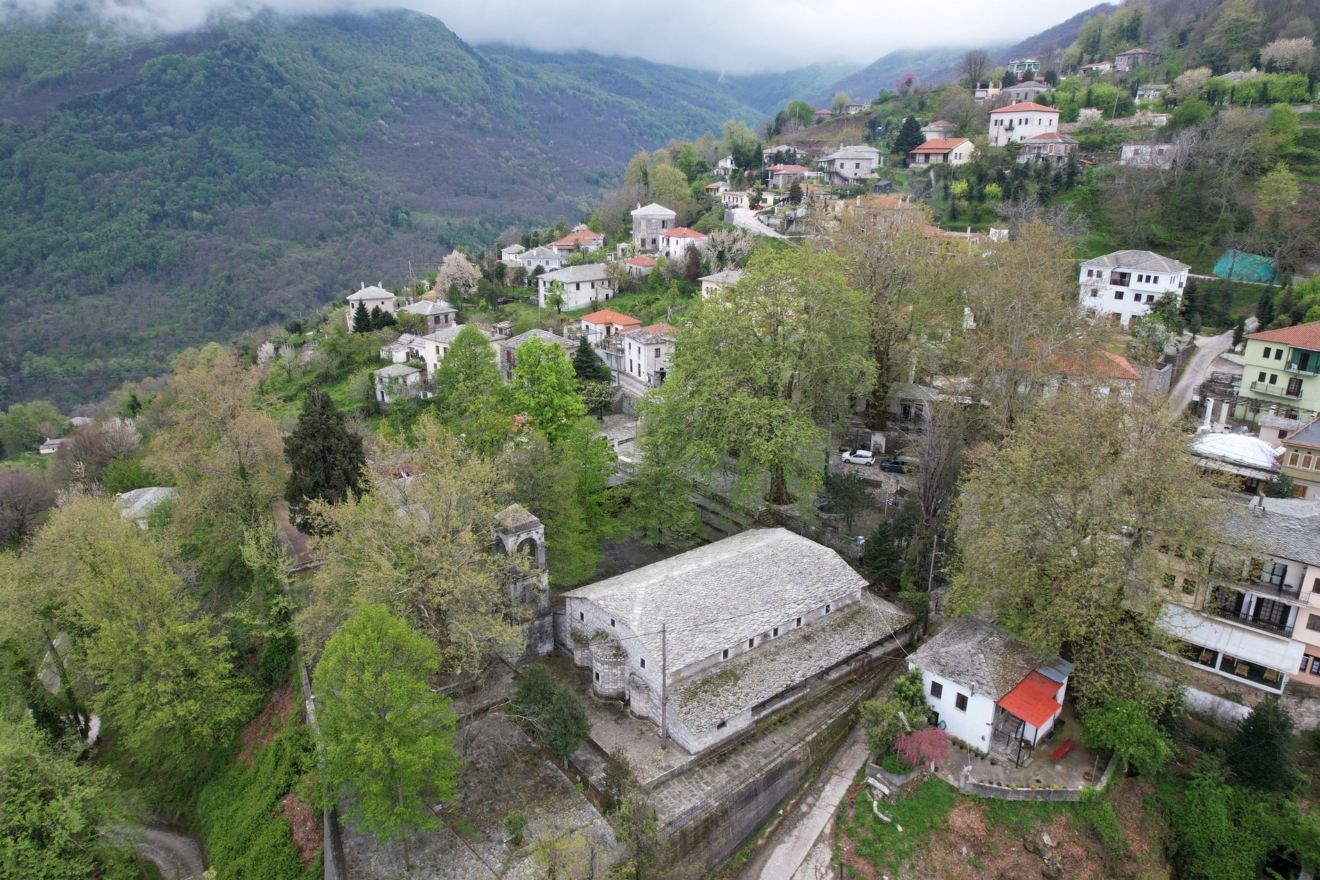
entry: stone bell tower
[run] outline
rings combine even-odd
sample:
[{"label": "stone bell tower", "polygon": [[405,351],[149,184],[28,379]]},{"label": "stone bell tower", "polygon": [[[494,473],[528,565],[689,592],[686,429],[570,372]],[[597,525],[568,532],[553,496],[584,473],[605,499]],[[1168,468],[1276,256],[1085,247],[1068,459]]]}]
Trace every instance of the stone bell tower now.
[{"label": "stone bell tower", "polygon": [[536,570],[532,574],[510,584],[510,595],[526,622],[524,629],[525,649],[522,658],[547,654],[554,648],[553,621],[545,560],[545,527],[539,519],[516,502],[496,515],[492,527],[492,552],[512,557],[515,554],[525,554]]}]

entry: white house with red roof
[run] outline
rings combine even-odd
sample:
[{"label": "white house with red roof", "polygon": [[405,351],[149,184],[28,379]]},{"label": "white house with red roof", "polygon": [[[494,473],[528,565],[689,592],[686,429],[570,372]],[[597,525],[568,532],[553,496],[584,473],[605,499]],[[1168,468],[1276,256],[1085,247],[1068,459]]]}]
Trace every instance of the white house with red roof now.
[{"label": "white house with red roof", "polygon": [[1081,66],[1080,70],[1082,74],[1102,73],[1114,70],[1114,62],[1107,60],[1102,60],[1097,62],[1086,64]]},{"label": "white house with red roof", "polygon": [[1088,260],[1081,264],[1079,281],[1081,306],[1097,316],[1106,316],[1116,326],[1131,328],[1148,313],[1153,303],[1166,296],[1172,296],[1179,303],[1191,266],[1149,251],[1123,250]]},{"label": "white house with red roof", "polygon": [[1054,131],[1035,135],[1024,142],[1023,147],[1016,157],[1018,163],[1041,162],[1058,166],[1066,165],[1078,145],[1077,141],[1061,133]]},{"label": "white house with red roof", "polygon": [[560,254],[571,253],[577,251],[590,252],[598,250],[603,247],[604,241],[603,234],[592,231],[584,225],[578,225],[569,235],[551,243],[546,247]]},{"label": "white house with red roof", "polygon": [[975,151],[974,143],[968,138],[951,137],[953,138],[938,138],[929,141],[909,152],[909,165],[914,167],[941,163],[956,166],[964,165],[972,161]]},{"label": "white house with red roof", "polygon": [[661,234],[659,241],[659,250],[671,259],[682,259],[689,248],[704,250],[708,239],[706,235],[686,227],[677,227],[667,230]]},{"label": "white house with red roof", "polygon": [[642,255],[625,258],[623,264],[630,275],[641,277],[648,277],[655,267],[657,262],[654,258]]},{"label": "white house with red roof", "polygon": [[1058,109],[1031,102],[1022,102],[1009,105],[990,112],[989,139],[990,146],[1003,146],[1012,142],[1023,142],[1037,135],[1052,132],[1057,132],[1060,114]]},{"label": "white house with red roof", "polygon": [[642,325],[640,319],[607,309],[596,311],[584,316],[580,319],[584,335],[589,344],[596,345],[609,336],[640,330]]},{"label": "white house with red roof", "polygon": [[945,138],[953,136],[955,134],[957,126],[953,123],[946,120],[936,120],[922,127],[921,131],[927,142],[939,138]]}]

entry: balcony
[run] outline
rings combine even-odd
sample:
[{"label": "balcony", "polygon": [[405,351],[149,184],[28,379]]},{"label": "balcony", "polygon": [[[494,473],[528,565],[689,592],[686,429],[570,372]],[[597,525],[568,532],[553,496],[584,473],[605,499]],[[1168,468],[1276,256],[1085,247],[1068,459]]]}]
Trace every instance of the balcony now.
[{"label": "balcony", "polygon": [[1253,381],[1250,386],[1252,392],[1289,399],[1298,399],[1302,396],[1299,388],[1296,393],[1289,394],[1286,385],[1272,384]]},{"label": "balcony", "polygon": [[1299,601],[1301,589],[1300,585],[1274,584],[1263,578],[1257,582],[1244,582],[1243,588],[1257,594],[1288,600]]},{"label": "balcony", "polygon": [[1293,363],[1289,363],[1284,366],[1284,370],[1291,374],[1302,376],[1312,377],[1320,375],[1320,359],[1306,364]]},{"label": "balcony", "polygon": [[[1286,622],[1293,614],[1291,607],[1273,600],[1263,599],[1257,600],[1252,611],[1246,613],[1246,596],[1241,592],[1220,587],[1210,593],[1203,608],[1205,612],[1229,621],[1263,631],[1288,638],[1292,635],[1294,627]],[[1253,583],[1250,588],[1254,593],[1258,585]]]}]

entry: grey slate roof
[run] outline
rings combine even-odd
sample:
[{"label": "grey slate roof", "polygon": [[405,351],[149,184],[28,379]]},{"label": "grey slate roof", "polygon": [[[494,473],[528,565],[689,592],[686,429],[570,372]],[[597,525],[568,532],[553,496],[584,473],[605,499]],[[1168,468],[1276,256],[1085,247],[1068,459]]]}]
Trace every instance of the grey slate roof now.
[{"label": "grey slate roof", "polygon": [[632,211],[631,215],[635,217],[662,217],[671,218],[676,217],[676,212],[657,203],[652,203],[645,206],[640,206]]},{"label": "grey slate roof", "polygon": [[457,311],[445,301],[439,301],[420,300],[404,307],[399,311],[426,316],[448,313]]},{"label": "grey slate roof", "polygon": [[539,277],[547,283],[559,281],[565,284],[569,283],[608,280],[609,276],[603,264],[582,264],[550,271]]},{"label": "grey slate roof", "polygon": [[1267,554],[1311,565],[1320,565],[1320,520],[1315,517],[1297,517],[1270,510],[1271,501],[1267,499],[1263,514],[1253,514],[1249,507],[1241,504],[1228,504],[1224,506],[1224,515],[1217,529],[1223,543],[1244,551]]},{"label": "grey slate roof", "polygon": [[543,246],[539,246],[518,256],[521,259],[562,259],[561,256],[552,250]]},{"label": "grey slate roof", "polygon": [[540,520],[519,504],[513,503],[494,517],[497,524],[514,532],[529,531],[541,526]]},{"label": "grey slate roof", "polygon": [[[1286,438],[1282,442],[1289,445],[1297,444],[1315,447],[1320,447],[1320,418],[1312,421]],[[1260,419],[1263,424],[1267,414],[1262,414]]]},{"label": "grey slate roof", "polygon": [[625,622],[653,658],[661,656],[661,626],[668,627],[667,645],[669,668],[677,671],[720,650],[784,624],[787,620],[857,594],[867,583],[831,549],[781,528],[750,530],[624,574],[567,592],[564,597],[586,599]]},{"label": "grey slate roof", "polygon": [[1122,250],[1084,261],[1081,266],[1091,268],[1119,268],[1173,274],[1189,270],[1190,266],[1148,251],[1138,250]]},{"label": "grey slate roof", "polygon": [[455,325],[432,332],[421,338],[425,340],[444,344],[452,344],[465,325]]},{"label": "grey slate roof", "polygon": [[968,616],[959,618],[908,656],[908,661],[912,664],[971,689],[974,694],[984,694],[997,701],[1039,665],[1040,659],[1033,656],[1025,644],[1009,636],[995,625],[978,618]]},{"label": "grey slate roof", "polygon": [[886,639],[911,622],[910,615],[882,599],[863,591],[860,602],[847,605],[834,614],[789,632],[752,651],[741,654],[699,678],[670,685],[671,705],[688,728],[698,735],[712,729],[718,724],[789,689]]},{"label": "grey slate roof", "polygon": [[363,300],[384,299],[392,300],[396,297],[393,293],[378,286],[367,286],[353,293],[346,298],[349,302],[358,302]]},{"label": "grey slate roof", "polygon": [[392,364],[388,366],[374,371],[374,375],[381,378],[401,378],[422,372],[418,368],[409,366],[405,364]]},{"label": "grey slate roof", "polygon": [[731,268],[697,279],[700,281],[718,284],[733,284],[738,282],[743,275],[743,269]]},{"label": "grey slate roof", "polygon": [[508,348],[517,349],[533,338],[558,345],[567,349],[576,347],[574,343],[566,338],[558,336],[548,331],[537,328],[507,339],[498,341],[500,345]]}]

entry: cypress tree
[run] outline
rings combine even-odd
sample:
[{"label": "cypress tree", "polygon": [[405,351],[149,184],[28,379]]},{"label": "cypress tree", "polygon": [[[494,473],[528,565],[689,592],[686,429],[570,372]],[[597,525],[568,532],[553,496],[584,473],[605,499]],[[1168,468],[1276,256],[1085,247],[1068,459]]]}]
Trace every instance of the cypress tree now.
[{"label": "cypress tree", "polygon": [[863,569],[874,578],[877,585],[889,588],[895,587],[898,583],[902,568],[900,552],[897,546],[897,533],[891,520],[883,519],[865,542],[861,562]]},{"label": "cypress tree", "polygon": [[369,317],[369,329],[373,330],[381,328],[382,312],[379,305],[372,307]]},{"label": "cypress tree", "polygon": [[382,329],[396,326],[398,322],[396,316],[392,312],[375,307],[372,313],[372,319],[373,329]]},{"label": "cypress tree", "polygon": [[291,468],[284,495],[293,518],[301,530],[310,533],[305,523],[312,502],[319,499],[332,504],[343,503],[351,492],[357,499],[362,493],[361,483],[366,463],[362,439],[348,430],[344,417],[330,396],[314,388],[306,397],[296,428],[284,441],[285,456]]},{"label": "cypress tree", "polygon": [[368,332],[372,329],[371,318],[363,302],[359,302],[354,311],[352,329],[354,333],[363,333]]},{"label": "cypress tree", "polygon": [[573,368],[577,378],[584,381],[605,381],[609,378],[604,366],[595,355],[590,345],[583,341],[578,347],[573,359]]},{"label": "cypress tree", "polygon": [[920,146],[924,141],[920,124],[913,115],[906,118],[894,143],[894,151],[904,155]]},{"label": "cypress tree", "polygon": [[1237,777],[1244,784],[1263,791],[1286,793],[1295,789],[1299,780],[1293,757],[1293,720],[1276,695],[1271,695],[1258,705],[1241,724],[1229,747],[1226,762]]}]

